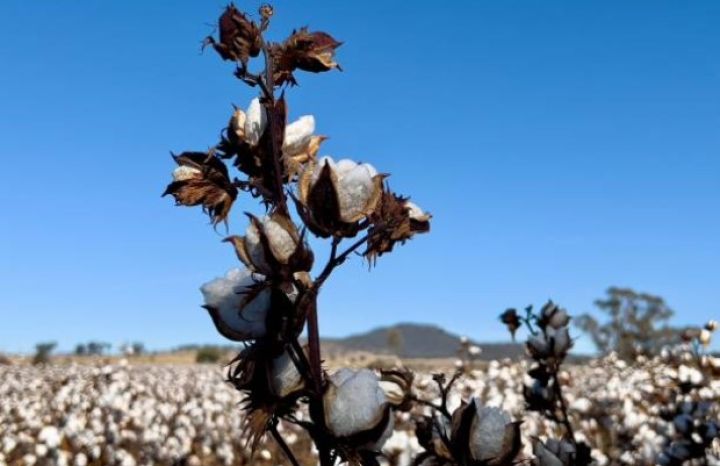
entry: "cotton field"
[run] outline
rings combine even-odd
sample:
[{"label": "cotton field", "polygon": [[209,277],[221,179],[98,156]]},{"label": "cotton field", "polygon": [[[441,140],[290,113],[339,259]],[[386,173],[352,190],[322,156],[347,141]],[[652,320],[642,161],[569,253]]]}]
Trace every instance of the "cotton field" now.
[{"label": "cotton field", "polygon": [[[280,450],[270,438],[260,446],[252,459],[245,447],[239,394],[224,382],[224,369],[208,365],[130,365],[122,361],[114,365],[0,366],[0,465],[237,465],[250,464],[267,465],[288,464]],[[593,447],[592,455],[597,464],[652,465],[676,429],[672,420],[662,416],[678,384],[705,382],[705,387],[693,395],[713,403],[720,399],[720,378],[696,370],[690,362],[673,366],[649,361],[631,367],[611,356],[583,365],[571,366],[561,375],[567,387],[566,396],[578,439],[585,441]],[[562,435],[553,424],[532,413],[525,413],[522,391],[528,363],[502,360],[468,371],[455,386],[449,405],[459,405],[461,398],[477,397],[484,405],[504,407],[516,420],[523,420],[522,429],[525,458],[532,459],[531,438]],[[397,429],[384,448],[386,464],[409,465],[420,448],[413,434],[414,425],[410,413],[399,413],[396,422]],[[280,429],[287,442],[305,465],[314,463],[309,440],[294,427],[280,424]],[[420,397],[434,402],[438,394],[429,374],[416,374],[414,391]],[[720,466],[720,445],[716,439],[708,463]]]}]

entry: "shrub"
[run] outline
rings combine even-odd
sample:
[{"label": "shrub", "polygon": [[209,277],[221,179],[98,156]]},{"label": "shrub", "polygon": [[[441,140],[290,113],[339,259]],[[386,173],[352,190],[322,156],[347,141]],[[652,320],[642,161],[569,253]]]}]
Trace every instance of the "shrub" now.
[{"label": "shrub", "polygon": [[218,363],[221,359],[223,357],[223,353],[220,348],[211,346],[205,346],[198,349],[196,353],[195,359],[196,363]]}]

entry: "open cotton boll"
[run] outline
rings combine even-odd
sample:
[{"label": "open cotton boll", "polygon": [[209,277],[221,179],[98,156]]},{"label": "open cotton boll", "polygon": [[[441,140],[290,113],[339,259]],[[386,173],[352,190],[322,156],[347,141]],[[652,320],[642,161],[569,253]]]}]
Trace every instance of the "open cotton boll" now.
[{"label": "open cotton boll", "polygon": [[270,290],[264,290],[251,301],[246,303],[241,307],[246,291],[256,283],[252,273],[247,270],[231,269],[225,277],[215,279],[203,285],[201,291],[204,297],[206,307],[214,309],[218,320],[218,328],[226,337],[231,338],[220,326],[224,326],[236,335],[234,339],[251,339],[263,337],[266,332],[266,317],[270,302]]},{"label": "open cotton boll", "polygon": [[260,233],[256,227],[252,223],[246,230],[245,240],[244,238],[247,253],[251,262],[255,267],[255,268],[264,272],[269,271],[269,266],[266,261],[264,249],[261,240]]},{"label": "open cotton boll", "polygon": [[280,356],[274,359],[272,363],[272,367],[271,382],[274,393],[278,396],[282,398],[297,390],[302,384],[302,377],[289,355],[287,351]]},{"label": "open cotton boll", "polygon": [[511,419],[508,413],[499,408],[493,407],[480,407],[477,401],[473,398],[473,402],[477,407],[477,411],[471,427],[470,436],[470,450],[473,458],[480,461],[495,458],[501,455],[503,448],[503,442],[505,434],[506,426],[511,423]]},{"label": "open cotton boll", "polygon": [[246,114],[240,109],[236,109],[233,114],[230,122],[230,126],[229,130],[233,132],[235,136],[240,140],[245,140],[245,132]]},{"label": "open cotton boll", "polygon": [[414,220],[421,221],[427,221],[427,214],[416,204],[410,201],[405,201],[405,207],[407,210],[409,217]]},{"label": "open cotton boll", "polygon": [[61,441],[61,435],[57,428],[53,426],[44,426],[40,431],[38,435],[38,440],[43,444],[50,448],[55,448],[59,446]]},{"label": "open cotton boll", "polygon": [[344,367],[329,377],[330,385],[324,397],[326,424],[335,436],[342,437],[347,436],[376,427],[382,419],[387,401],[385,394],[379,384],[379,379],[373,371],[365,369],[355,371]]},{"label": "open cotton boll", "polygon": [[252,146],[256,146],[263,134],[267,125],[267,118],[265,110],[257,97],[251,101],[245,116],[245,123],[244,134],[246,142]]},{"label": "open cotton boll", "polygon": [[[266,216],[257,220],[260,224],[260,228],[267,239],[267,243],[275,260],[285,265],[292,255],[297,250],[298,246],[297,242],[286,228],[271,218]],[[251,223],[247,229],[246,234],[244,239],[245,249],[251,263],[256,269],[264,273],[270,273],[271,269],[266,256],[266,252],[263,242],[261,232],[255,224]]]},{"label": "open cotton boll", "polygon": [[375,192],[376,186],[373,178],[378,174],[374,167],[368,164],[358,164],[351,160],[343,159],[338,162],[336,166],[336,173],[338,177],[337,190],[338,200],[340,207],[340,215],[343,221],[350,222],[356,221],[358,216],[364,214],[370,200]]},{"label": "open cotton boll", "polygon": [[181,165],[173,170],[172,176],[174,181],[184,181],[201,176],[202,175],[202,171],[196,168],[185,165]]},{"label": "open cotton boll", "polygon": [[282,263],[286,263],[290,257],[296,250],[298,245],[289,232],[281,225],[268,216],[262,219],[264,230],[268,240],[275,259]]},{"label": "open cotton boll", "polygon": [[310,142],[315,129],[315,120],[313,115],[306,115],[286,126],[282,150],[285,155],[291,156],[306,150]]}]

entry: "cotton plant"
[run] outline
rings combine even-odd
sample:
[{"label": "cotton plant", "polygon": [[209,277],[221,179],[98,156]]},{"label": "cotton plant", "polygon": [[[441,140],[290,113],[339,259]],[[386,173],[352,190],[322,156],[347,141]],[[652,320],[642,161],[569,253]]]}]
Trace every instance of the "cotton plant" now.
[{"label": "cotton plant", "polygon": [[684,342],[673,352],[667,351],[664,357],[671,362],[676,358],[681,360],[677,362],[678,368],[671,381],[670,400],[659,414],[671,425],[670,433],[666,436],[664,448],[657,459],[657,463],[664,466],[674,466],[686,464],[709,464],[709,455],[714,443],[720,439],[720,410],[717,403],[717,398],[713,396],[710,386],[719,373],[713,363],[715,359],[707,352],[718,325],[716,321],[710,320],[703,327],[686,329],[682,336]]},{"label": "cotton plant", "polygon": [[533,452],[535,457],[532,461],[537,466],[582,466],[591,464],[592,459],[590,446],[576,437],[566,398],[563,392],[563,378],[561,374],[561,368],[573,344],[568,327],[571,318],[567,311],[549,300],[538,312],[533,312],[533,306],[526,307],[524,315],[512,308],[501,314],[500,319],[507,327],[514,339],[518,330],[524,325],[529,332],[525,347],[532,364],[526,375],[527,380],[523,387],[523,395],[527,410],[538,412],[547,419],[562,426],[564,430],[564,436],[560,439],[549,438],[544,442],[539,438],[533,439]]},{"label": "cotton plant", "polygon": [[[254,449],[266,433],[273,436],[293,465],[299,462],[280,433],[282,420],[306,430],[315,444],[321,466],[343,463],[377,465],[381,449],[393,430],[395,411],[407,407],[408,396],[399,404],[382,389],[380,377],[373,372],[341,369],[329,375],[322,364],[317,309],[317,294],[334,271],[356,252],[372,263],[418,234],[429,231],[431,216],[408,198],[390,190],[386,175],[371,164],[344,158],[318,157],[325,136],[316,134],[316,118],[306,114],[289,123],[285,91],[296,84],[299,71],[321,73],[341,68],[334,58],[340,43],[327,33],[297,28],[284,42],[268,42],[265,37],[273,15],[273,7],[263,4],[257,21],[230,4],[218,19],[218,37],[207,37],[203,46],[212,47],[222,59],[235,63],[235,77],[259,92],[246,107],[235,107],[219,142],[208,151],[188,151],[173,156],[177,165],[164,195],[172,195],[178,205],[203,207],[214,226],[228,225],[235,202],[241,195],[259,200],[262,212],[246,214],[247,224],[244,234],[230,235],[224,240],[231,244],[241,266],[201,286],[204,305],[220,335],[245,346],[230,366],[228,381],[244,395],[243,408],[248,444]],[[315,276],[315,257],[308,243],[308,234],[330,241],[330,256]],[[251,65],[262,55],[263,69],[254,73]],[[303,331],[307,332],[305,347],[300,342]],[[400,390],[407,394],[410,389],[406,384]]]}]

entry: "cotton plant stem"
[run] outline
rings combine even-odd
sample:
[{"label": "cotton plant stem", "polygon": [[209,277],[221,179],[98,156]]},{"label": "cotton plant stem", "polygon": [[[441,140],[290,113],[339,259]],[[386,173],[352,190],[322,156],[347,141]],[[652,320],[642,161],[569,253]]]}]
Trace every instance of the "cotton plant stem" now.
[{"label": "cotton plant stem", "polygon": [[[319,325],[317,309],[317,296],[321,287],[337,266],[341,265],[347,258],[367,241],[370,235],[365,235],[338,255],[339,238],[333,238],[330,256],[326,265],[305,296],[313,301],[303,303],[307,308],[307,329],[309,352],[309,360],[312,378],[314,382],[314,396],[310,402],[311,415],[314,421],[324,427],[325,417],[322,397],[323,379]],[[331,451],[320,438],[316,440],[321,466],[331,466],[334,462]]]},{"label": "cotton plant stem", "polygon": [[273,437],[278,444],[289,461],[291,462],[292,466],[301,466],[290,448],[284,440],[278,430],[276,425],[272,424],[269,429]]},{"label": "cotton plant stem", "polygon": [[275,177],[274,184],[274,196],[277,203],[276,207],[278,211],[286,215],[289,214],[283,180],[282,163],[282,152],[277,140],[275,129],[278,123],[275,119],[276,116],[275,111],[276,100],[274,94],[274,78],[273,61],[271,53],[263,38],[261,37],[263,51],[265,60],[264,85],[260,84],[266,99],[265,108],[266,106],[267,125],[266,131],[269,131],[270,137],[270,148],[273,155],[273,169]]},{"label": "cotton plant stem", "polygon": [[577,448],[577,443],[572,425],[569,418],[567,406],[563,395],[562,390],[559,379],[557,373],[557,367],[552,376],[555,387],[556,392],[562,414],[562,418],[561,422],[564,426],[569,437],[573,445]]},{"label": "cotton plant stem", "polygon": [[[277,203],[275,208],[285,215],[289,214],[283,180],[281,148],[276,137],[276,126],[279,122],[275,121],[275,108],[273,59],[269,48],[261,36],[261,44],[265,59],[264,85],[260,79],[261,88],[264,94],[267,119],[267,129],[270,133],[270,148],[272,153],[274,177],[274,197]],[[310,402],[311,418],[324,432],[324,409],[322,395],[323,386],[318,321],[316,307],[314,302],[309,305],[308,320],[308,338],[310,357],[310,375],[313,382],[312,396]],[[315,438],[321,466],[332,466],[331,451],[322,434]],[[276,429],[272,434],[286,453],[292,455]],[[295,460],[292,466],[299,466]],[[297,357],[304,357],[301,352]],[[293,461],[295,457],[287,456]]]}]

